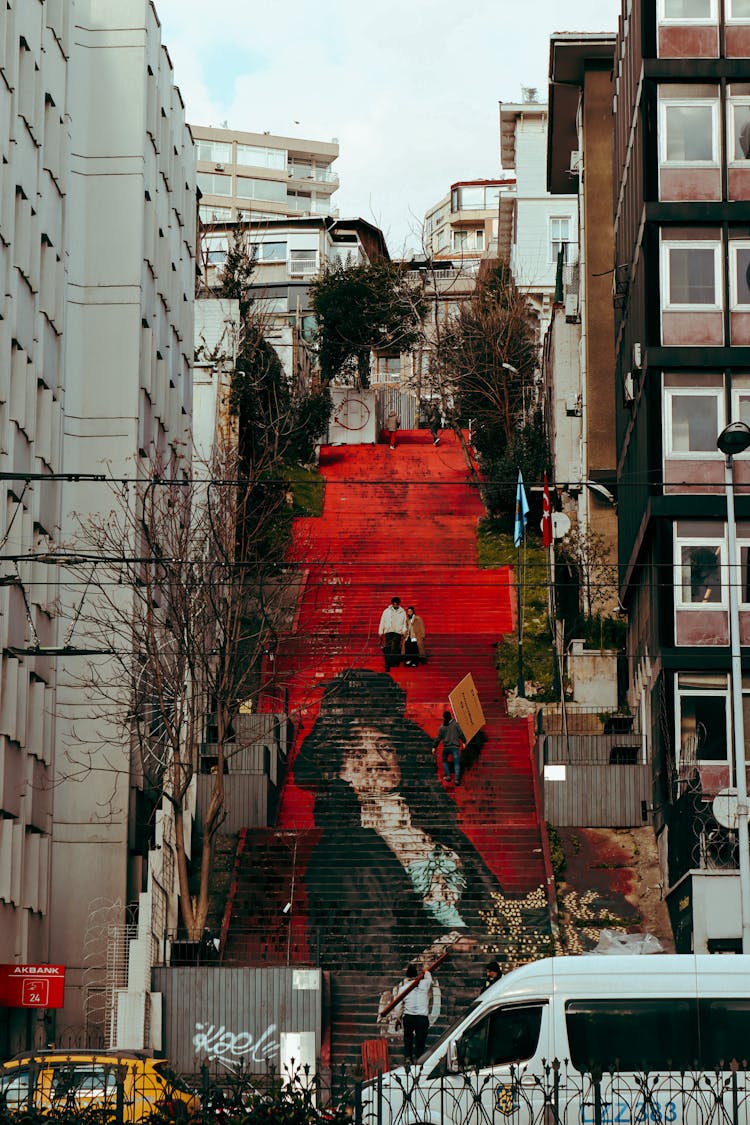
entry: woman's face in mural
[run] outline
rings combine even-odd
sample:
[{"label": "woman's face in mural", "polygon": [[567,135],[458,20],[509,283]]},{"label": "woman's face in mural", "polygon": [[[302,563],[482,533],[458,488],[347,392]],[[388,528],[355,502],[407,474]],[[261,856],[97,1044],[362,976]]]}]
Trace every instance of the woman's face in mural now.
[{"label": "woman's face in mural", "polygon": [[398,787],[401,777],[397,756],[390,742],[383,738],[382,732],[368,726],[359,726],[352,731],[339,774],[340,778],[349,783],[357,794],[364,797],[380,795],[393,791]]}]

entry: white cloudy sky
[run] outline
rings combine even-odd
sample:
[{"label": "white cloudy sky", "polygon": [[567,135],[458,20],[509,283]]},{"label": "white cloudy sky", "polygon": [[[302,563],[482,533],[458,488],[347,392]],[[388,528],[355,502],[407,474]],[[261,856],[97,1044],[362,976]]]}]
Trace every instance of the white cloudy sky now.
[{"label": "white cloudy sky", "polygon": [[163,40],[169,51],[190,124],[213,125],[322,140],[339,139],[341,153],[337,164],[341,185],[333,200],[343,216],[360,216],[382,227],[393,256],[412,243],[426,210],[444,195],[454,180],[496,176],[499,172],[498,101],[521,101],[521,87],[537,86],[541,100],[546,100],[549,38],[554,31],[615,31],[621,0],[401,0],[195,0],[156,0]]}]

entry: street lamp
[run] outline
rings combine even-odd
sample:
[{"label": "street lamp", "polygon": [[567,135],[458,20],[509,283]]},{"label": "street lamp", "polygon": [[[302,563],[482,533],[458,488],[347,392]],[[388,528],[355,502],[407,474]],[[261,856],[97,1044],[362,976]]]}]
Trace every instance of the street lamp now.
[{"label": "street lamp", "polygon": [[733,457],[746,451],[750,446],[750,426],[740,420],[729,424],[717,437],[717,447],[725,456],[725,488],[727,505],[729,600],[729,628],[731,652],[731,680],[733,719],[732,723],[734,767],[737,795],[737,816],[742,937],[742,953],[750,953],[750,858],[748,824],[748,802],[744,729],[738,587],[741,574],[738,564],[733,472]]}]

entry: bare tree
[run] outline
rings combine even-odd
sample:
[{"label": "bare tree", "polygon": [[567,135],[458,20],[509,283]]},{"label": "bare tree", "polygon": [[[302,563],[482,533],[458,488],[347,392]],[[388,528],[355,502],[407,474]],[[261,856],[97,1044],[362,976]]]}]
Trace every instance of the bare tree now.
[{"label": "bare tree", "polygon": [[[280,510],[286,507],[286,483],[270,474],[271,463],[253,465],[251,473],[232,450],[220,449],[190,478],[168,476],[155,460],[144,480],[112,483],[112,508],[107,514],[81,516],[68,568],[86,583],[87,593],[80,609],[80,627],[94,644],[112,655],[90,660],[80,685],[102,721],[100,741],[90,736],[90,722],[78,746],[67,751],[71,770],[82,776],[106,758],[107,740],[117,726],[133,748],[133,770],[142,785],[171,803],[174,813],[181,916],[189,939],[200,938],[208,915],[213,840],[224,819],[228,761],[243,748],[236,742],[231,722],[242,704],[252,704],[260,690],[259,669],[263,652],[279,626],[285,594],[274,546]],[[210,726],[213,746],[210,797],[202,826],[198,892],[192,897],[185,825],[191,785],[201,765],[199,749]]]}]

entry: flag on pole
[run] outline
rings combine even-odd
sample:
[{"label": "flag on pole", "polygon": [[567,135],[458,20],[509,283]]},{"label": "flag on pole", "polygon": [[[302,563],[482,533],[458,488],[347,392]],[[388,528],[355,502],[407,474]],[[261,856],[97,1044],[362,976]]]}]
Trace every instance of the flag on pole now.
[{"label": "flag on pole", "polygon": [[518,547],[523,539],[526,525],[529,508],[523,484],[521,471],[519,469],[516,502],[514,536],[514,546]]},{"label": "flag on pole", "polygon": [[546,471],[544,477],[542,526],[543,542],[545,549],[549,548],[552,544],[553,540],[551,501]]}]

